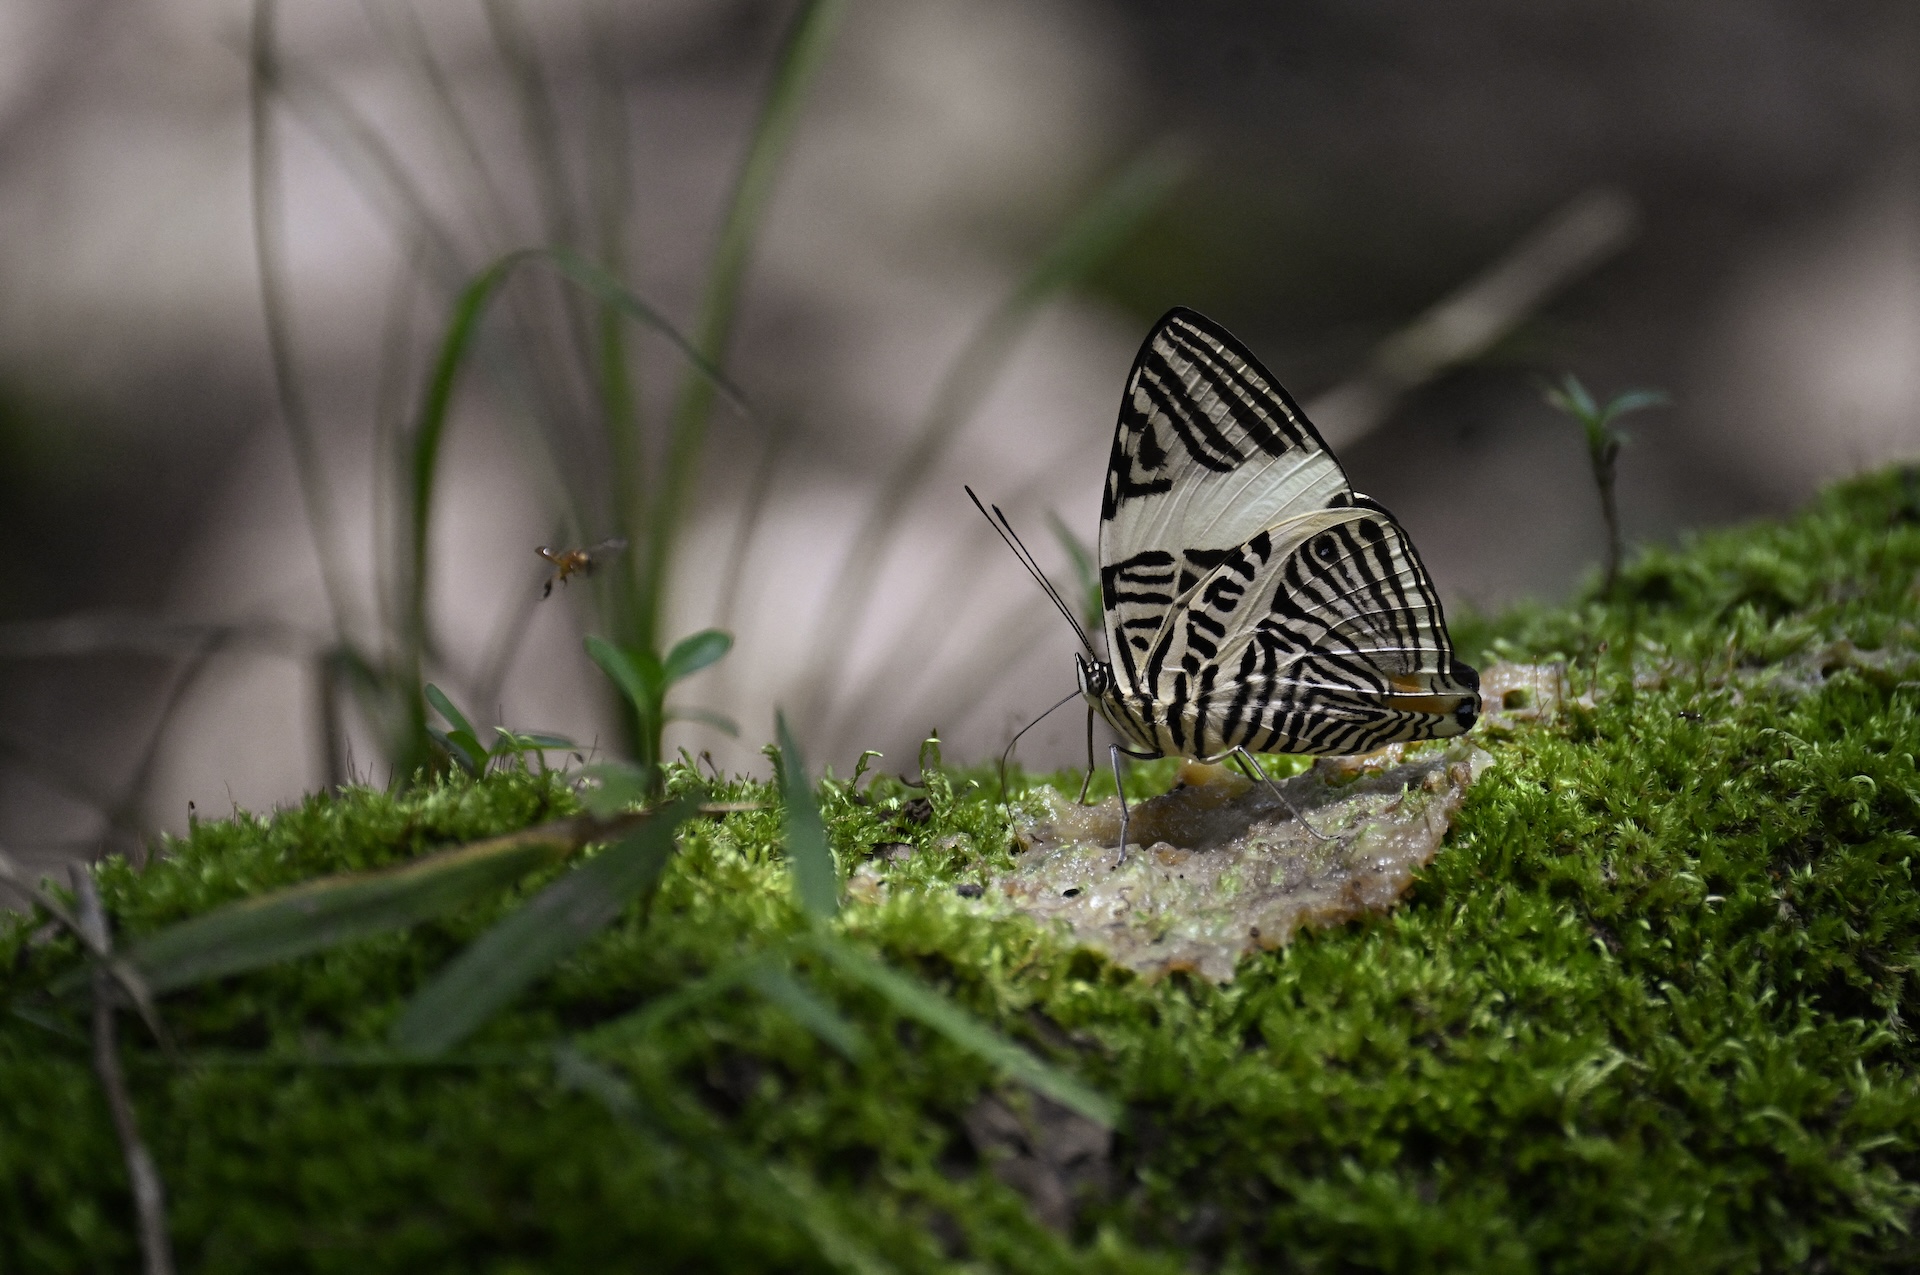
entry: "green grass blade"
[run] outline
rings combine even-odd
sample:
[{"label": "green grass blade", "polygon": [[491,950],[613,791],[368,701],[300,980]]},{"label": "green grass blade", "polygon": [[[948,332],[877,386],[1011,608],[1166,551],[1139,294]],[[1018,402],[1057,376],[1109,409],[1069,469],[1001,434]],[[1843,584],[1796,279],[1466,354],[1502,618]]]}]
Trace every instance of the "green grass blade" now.
[{"label": "green grass blade", "polygon": [[578,743],[567,737],[537,732],[516,732],[504,727],[497,726],[493,729],[502,742],[495,747],[521,751],[562,750],[579,748]]},{"label": "green grass blade", "polygon": [[643,1039],[676,1017],[750,983],[757,972],[786,958],[776,952],[759,952],[720,965],[707,974],[653,999],[630,1013],[597,1027],[578,1038],[581,1044],[608,1045],[633,1042]]},{"label": "green grass blade", "polygon": [[481,0],[492,45],[513,86],[525,151],[533,161],[536,179],[532,184],[544,224],[545,237],[551,242],[568,243],[576,238],[577,219],[570,196],[573,187],[562,152],[563,131],[554,105],[551,87],[533,36],[512,0]]},{"label": "green grass blade", "polygon": [[[544,261],[564,277],[625,314],[662,332],[694,367],[699,383],[716,385],[745,412],[745,400],[710,361],[658,311],[600,269],[567,249],[521,249],[503,256],[468,281],[453,306],[414,424],[408,466],[408,569],[403,618],[408,679],[417,684],[426,635],[425,603],[432,504],[449,415],[460,372],[477,338],[487,308],[512,273],[526,262]],[[424,719],[418,730],[424,737]]]},{"label": "green grass blade", "polygon": [[859,1029],[823,998],[784,969],[766,962],[751,970],[746,981],[765,998],[850,1061],[857,1063],[866,1055],[866,1041]]},{"label": "green grass blade", "polygon": [[583,1093],[600,1102],[615,1117],[626,1122],[644,1121],[644,1110],[631,1085],[611,1069],[586,1055],[573,1045],[560,1045],[553,1050],[555,1078],[562,1088]]},{"label": "green grass blade", "polygon": [[568,248],[528,250],[524,255],[542,257],[561,275],[627,317],[655,329],[672,344],[697,375],[695,380],[705,383],[744,415],[753,416],[752,408],[745,395],[725,374],[717,360],[707,354],[653,307],[624,286],[604,269]]},{"label": "green grass blade", "polygon": [[835,672],[868,603],[885,547],[897,543],[897,527],[939,461],[957,441],[1043,305],[1126,242],[1175,187],[1185,169],[1171,152],[1155,149],[1133,162],[1083,206],[1024,280],[987,316],[942,378],[908,448],[886,479],[875,486],[877,495],[853,538],[809,643],[801,683],[811,688],[803,719],[821,722],[837,688]]},{"label": "green grass blade", "polygon": [[[708,266],[694,346],[712,364],[723,365],[741,290],[754,245],[807,90],[824,59],[833,32],[846,8],[845,0],[804,0],[789,25]],[[673,549],[684,505],[693,491],[716,383],[710,378],[687,378],[677,396],[650,536],[634,561],[639,607],[632,639],[649,648],[656,647]]]},{"label": "green grass blade", "polygon": [[483,750],[469,750],[464,742],[454,734],[436,727],[428,726],[427,736],[445,750],[450,758],[469,774],[478,776],[484,768],[485,754]]},{"label": "green grass blade", "polygon": [[1102,1125],[1116,1128],[1121,1115],[1115,1102],[1072,1076],[1048,1064],[994,1030],[930,986],[893,969],[827,934],[814,934],[809,945],[841,973],[881,994],[897,1011],[937,1031],[953,1043],[992,1063],[1010,1078]]},{"label": "green grass blade", "polygon": [[676,643],[664,661],[664,681],[668,687],[716,662],[727,654],[733,644],[733,635],[718,629],[707,629],[689,636]]},{"label": "green grass blade", "polygon": [[882,1275],[894,1269],[843,1228],[809,1178],[801,1174],[779,1171],[734,1146],[706,1113],[695,1110],[688,1103],[645,1092],[617,1072],[572,1047],[563,1045],[554,1050],[555,1078],[562,1086],[590,1095],[619,1120],[649,1137],[668,1137],[715,1167],[758,1207],[786,1219],[806,1234],[827,1264],[852,1275]]},{"label": "green grass blade", "polygon": [[477,737],[477,732],[470,721],[435,684],[427,683],[424,689],[424,694],[427,701],[449,724],[455,730],[471,737]]},{"label": "green grass blade", "polygon": [[628,700],[644,722],[656,711],[656,690],[642,667],[633,660],[628,652],[596,635],[590,635],[584,640],[590,656]]},{"label": "green grass blade", "polygon": [[838,911],[839,874],[826,839],[824,826],[812,792],[801,753],[783,714],[776,713],[776,727],[782,759],[781,776],[786,814],[786,838],[796,897],[806,911],[816,919],[830,918]]},{"label": "green grass blade", "polygon": [[740,731],[738,724],[727,716],[710,710],[696,709],[675,709],[667,713],[667,720],[696,722],[707,725],[731,737],[738,738]]},{"label": "green grass blade", "polygon": [[1641,389],[1622,392],[1607,403],[1601,414],[1609,421],[1618,416],[1670,403],[1670,397],[1662,391],[1649,389]]},{"label": "green grass blade", "polygon": [[390,1041],[396,1049],[427,1055],[439,1053],[463,1040],[554,966],[585,944],[657,881],[672,852],[677,828],[698,806],[697,798],[685,798],[660,810],[619,841],[542,891],[473,943],[411,1000],[392,1030]]},{"label": "green grass blade", "polygon": [[571,820],[441,852],[397,868],[327,878],[222,908],[173,926],[130,944],[122,954],[158,993],[320,951],[353,940],[418,924],[504,888],[530,871],[571,851],[579,835],[578,821]]},{"label": "green grass blade", "polygon": [[468,282],[455,302],[425,392],[415,428],[410,473],[413,518],[411,529],[416,571],[422,571],[433,487],[447,418],[459,372],[477,336],[481,319],[499,288],[521,264],[544,260],[564,277],[625,314],[660,331],[696,369],[698,383],[716,386],[745,411],[745,399],[708,358],[656,310],[602,270],[568,249],[520,249],[498,259]]}]

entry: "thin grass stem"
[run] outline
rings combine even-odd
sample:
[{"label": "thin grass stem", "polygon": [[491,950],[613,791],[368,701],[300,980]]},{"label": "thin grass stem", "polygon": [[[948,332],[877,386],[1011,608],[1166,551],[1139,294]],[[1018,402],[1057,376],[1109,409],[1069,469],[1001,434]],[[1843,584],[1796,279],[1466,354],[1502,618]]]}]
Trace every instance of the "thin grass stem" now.
[{"label": "thin grass stem", "polygon": [[536,171],[535,194],[542,211],[545,238],[552,245],[577,246],[578,224],[570,198],[573,188],[563,160],[562,133],[546,76],[532,38],[512,0],[481,0],[493,48],[514,87],[523,141]]},{"label": "thin grass stem", "polygon": [[496,250],[512,240],[512,218],[502,191],[473,133],[452,86],[413,5],[384,3],[380,0],[362,0],[370,21],[402,50],[427,86],[429,100],[469,173],[472,191],[478,195],[460,202],[474,216],[483,239]]},{"label": "thin grass stem", "polygon": [[[711,364],[724,366],[746,270],[806,93],[822,64],[834,30],[846,7],[845,0],[805,0],[793,19],[775,63],[773,76],[740,168],[708,269],[695,334],[695,346]],[[651,511],[652,530],[631,560],[635,578],[635,604],[631,615],[617,618],[623,641],[649,651],[659,648],[671,562],[683,511],[695,485],[715,388],[711,377],[684,377],[672,418],[661,475]]]},{"label": "thin grass stem", "polygon": [[305,394],[301,390],[282,270],[283,246],[279,240],[280,224],[271,194],[277,185],[277,154],[273,144],[269,90],[278,78],[275,47],[276,0],[256,0],[252,19],[249,84],[252,220],[263,316],[281,419],[289,440],[309,533],[318,559],[331,622],[338,642],[351,640],[352,620],[344,564],[340,562],[330,492]]},{"label": "thin grass stem", "polygon": [[738,603],[747,560],[765,513],[781,460],[791,445],[800,441],[801,425],[792,421],[784,429],[763,431],[761,438],[762,447],[746,492],[720,576],[721,594],[717,609],[716,627],[732,632],[734,614]]},{"label": "thin grass stem", "polygon": [[894,543],[897,526],[942,457],[953,447],[1043,305],[1119,247],[1164,200],[1181,176],[1182,166],[1171,150],[1159,147],[1136,159],[1083,206],[1028,275],[984,319],[944,375],[905,453],[880,485],[843,561],[810,642],[801,682],[809,690],[802,721],[818,722],[838,689],[844,649],[864,615],[887,548]]}]

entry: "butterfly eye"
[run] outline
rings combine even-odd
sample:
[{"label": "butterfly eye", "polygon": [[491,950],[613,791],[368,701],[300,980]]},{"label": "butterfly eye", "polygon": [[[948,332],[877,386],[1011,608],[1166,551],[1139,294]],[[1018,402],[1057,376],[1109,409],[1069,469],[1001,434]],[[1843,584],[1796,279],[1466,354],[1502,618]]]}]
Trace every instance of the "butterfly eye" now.
[{"label": "butterfly eye", "polygon": [[1325,562],[1331,562],[1335,557],[1336,551],[1331,537],[1321,537],[1317,542],[1315,552],[1320,559]]}]

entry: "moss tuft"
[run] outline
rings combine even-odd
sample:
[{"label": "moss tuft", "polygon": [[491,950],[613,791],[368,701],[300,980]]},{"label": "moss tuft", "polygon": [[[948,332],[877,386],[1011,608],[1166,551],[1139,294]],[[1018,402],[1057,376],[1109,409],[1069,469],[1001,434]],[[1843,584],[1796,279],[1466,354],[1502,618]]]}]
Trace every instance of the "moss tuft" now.
[{"label": "moss tuft", "polygon": [[[823,811],[845,871],[876,846],[915,846],[875,861],[888,895],[846,910],[844,930],[1127,1103],[1128,1121],[1068,1235],[1046,1230],[966,1131],[969,1111],[1000,1086],[982,1061],[894,1017],[871,993],[810,970],[873,1043],[857,1066],[745,991],[603,1058],[629,1076],[667,1082],[885,1262],[914,1270],[963,1261],[1013,1271],[1230,1269],[1695,1270],[1913,1265],[1920,1190],[1920,1044],[1914,1036],[1920,912],[1913,876],[1920,808],[1920,543],[1911,475],[1891,472],[1836,488],[1794,521],[1703,536],[1627,563],[1612,601],[1526,611],[1476,627],[1501,658],[1565,660],[1583,707],[1484,739],[1498,764],[1470,793],[1446,848],[1396,912],[1245,960],[1233,984],[1138,979],[953,889],[1010,855],[992,773],[931,771],[924,793],[894,779],[822,785]],[[379,1041],[406,995],[531,888],[541,877],[447,920],[165,998],[187,1061],[169,1067],[127,1026],[134,1096],[168,1190],[182,1267],[199,1270],[569,1270],[644,1265],[752,1271],[830,1268],[814,1235],[680,1143],[632,1130],[509,1051],[433,1067],[316,1065],[315,1050]],[[0,930],[0,1268],[125,1269],[135,1258],[125,1177],[87,1057],[83,1008],[48,992],[79,954],[23,917]],[[449,779],[404,796],[352,789],[270,816],[202,822],[145,872],[107,864],[100,881],[118,933],[134,935],[268,889],[525,826],[575,808],[564,776]],[[479,1048],[540,1041],[611,1018],[801,923],[788,892],[771,789],[740,781],[721,795],[768,805],[693,825],[649,912],[637,907],[484,1031]],[[1128,782],[1140,792],[1167,778],[1144,766]]]}]

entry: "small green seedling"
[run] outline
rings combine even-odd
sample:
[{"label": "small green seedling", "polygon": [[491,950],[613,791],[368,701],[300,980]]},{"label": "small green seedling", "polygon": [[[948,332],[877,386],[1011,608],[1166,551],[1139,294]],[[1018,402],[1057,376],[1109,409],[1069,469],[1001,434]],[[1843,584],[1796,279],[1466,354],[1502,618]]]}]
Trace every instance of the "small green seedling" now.
[{"label": "small green seedling", "polygon": [[1560,386],[1545,391],[1545,402],[1575,419],[1582,426],[1586,439],[1593,476],[1599,492],[1607,534],[1607,548],[1603,580],[1603,594],[1612,597],[1624,548],[1615,495],[1616,462],[1620,449],[1630,437],[1611,423],[1619,416],[1670,402],[1667,395],[1658,390],[1629,390],[1615,396],[1603,406],[1598,405],[1581,382],[1569,372]]},{"label": "small green seedling", "polygon": [[512,758],[524,769],[527,754],[535,755],[544,771],[544,751],[565,750],[577,747],[573,741],[560,736],[542,733],[521,733],[495,726],[497,741],[490,748],[482,745],[476,728],[437,686],[428,683],[423,690],[426,700],[448,725],[445,729],[428,725],[428,734],[462,770],[475,777],[483,775],[493,763]]},{"label": "small green seedling", "polygon": [[677,683],[720,660],[731,648],[733,637],[720,629],[705,629],[679,641],[662,660],[646,648],[618,646],[597,636],[586,637],[586,650],[628,701],[636,723],[637,764],[647,774],[650,793],[658,789],[662,733],[669,720],[700,721],[733,736],[738,734],[738,726],[725,716],[702,709],[667,709],[666,701],[669,691]]}]

